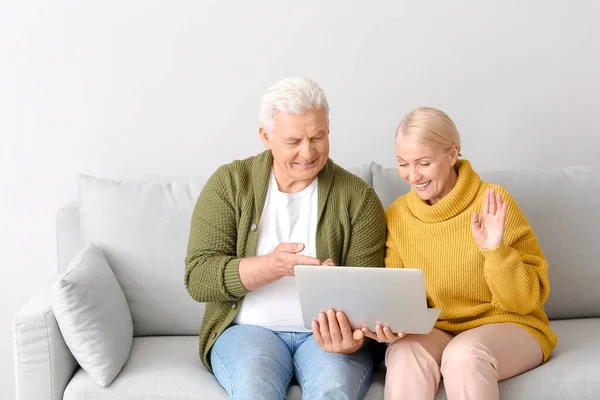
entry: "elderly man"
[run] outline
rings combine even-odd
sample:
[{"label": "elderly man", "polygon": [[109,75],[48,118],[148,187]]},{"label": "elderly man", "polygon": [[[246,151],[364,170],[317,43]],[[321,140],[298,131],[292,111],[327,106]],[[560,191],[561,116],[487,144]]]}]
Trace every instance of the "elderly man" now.
[{"label": "elderly man", "polygon": [[200,335],[200,357],[232,399],[285,399],[292,377],[296,378],[306,399],[355,399],[364,397],[371,382],[372,361],[361,330],[353,332],[344,314],[331,310],[318,316],[310,331],[304,327],[294,277],[294,266],[299,264],[383,267],[384,263],[386,232],[385,214],[379,199],[370,186],[329,159],[329,129],[328,104],[322,89],[312,81],[299,78],[288,78],[272,86],[261,99],[259,136],[267,150],[255,156],[222,166],[210,178],[199,197],[193,214],[186,261],[185,284],[190,295],[197,301],[207,303]]}]

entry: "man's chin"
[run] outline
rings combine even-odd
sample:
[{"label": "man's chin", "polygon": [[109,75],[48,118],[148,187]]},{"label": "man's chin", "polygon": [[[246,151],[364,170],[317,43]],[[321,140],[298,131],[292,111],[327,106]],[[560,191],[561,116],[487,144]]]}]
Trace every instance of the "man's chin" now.
[{"label": "man's chin", "polygon": [[311,174],[315,175],[318,174],[323,167],[325,165],[322,165],[317,162],[311,162],[313,163],[303,165],[301,164],[296,164],[295,163],[294,168],[298,174],[307,175]]},{"label": "man's chin", "polygon": [[293,175],[297,181],[304,181],[311,180],[317,177],[320,171],[319,169],[315,168],[309,168],[311,169],[296,170]]},{"label": "man's chin", "polygon": [[306,181],[314,179],[317,177],[318,173],[317,171],[312,171],[309,173],[304,173],[296,174],[297,179],[295,180],[302,181]]}]

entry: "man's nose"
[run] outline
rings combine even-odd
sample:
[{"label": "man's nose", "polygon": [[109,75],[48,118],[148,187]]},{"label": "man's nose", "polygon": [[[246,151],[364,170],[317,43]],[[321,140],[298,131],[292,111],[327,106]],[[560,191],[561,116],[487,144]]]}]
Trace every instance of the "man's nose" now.
[{"label": "man's nose", "polygon": [[300,152],[299,150],[300,155],[308,161],[309,161],[311,156],[312,156],[313,148],[312,143],[307,139],[308,140],[303,140],[300,145]]}]

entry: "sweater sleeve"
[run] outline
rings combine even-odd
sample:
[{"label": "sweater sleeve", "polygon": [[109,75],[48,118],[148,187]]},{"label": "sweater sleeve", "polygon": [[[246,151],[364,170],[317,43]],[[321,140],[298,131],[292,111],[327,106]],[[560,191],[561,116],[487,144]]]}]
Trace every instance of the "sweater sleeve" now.
[{"label": "sweater sleeve", "polygon": [[350,237],[346,259],[344,263],[347,266],[378,267],[384,267],[386,228],[385,214],[382,204],[374,190],[368,186],[363,192],[360,203],[353,213],[351,220],[351,228]]},{"label": "sweater sleeve", "polygon": [[241,259],[236,257],[237,230],[235,205],[231,180],[227,166],[223,166],[214,173],[204,187],[197,201],[192,217],[186,260],[184,283],[191,297],[200,302],[230,301],[238,299],[248,292],[241,283],[239,272],[239,264]]},{"label": "sweater sleeve", "polygon": [[397,224],[400,220],[399,215],[398,217],[394,211],[394,207],[396,207],[395,203],[386,211],[387,227],[386,252],[385,257],[385,268],[404,268],[397,246],[398,246],[397,240],[394,233]]},{"label": "sweater sleeve", "polygon": [[482,251],[485,260],[484,265],[485,278],[492,295],[492,302],[506,311],[526,315],[543,306],[548,297],[550,290],[550,285],[548,277],[548,265],[541,248],[534,233],[524,215],[512,197],[505,190],[500,190],[504,200],[508,202],[504,240],[497,248]]},{"label": "sweater sleeve", "polygon": [[388,237],[386,243],[385,268],[404,268],[402,261],[398,252],[392,236],[388,232]]}]

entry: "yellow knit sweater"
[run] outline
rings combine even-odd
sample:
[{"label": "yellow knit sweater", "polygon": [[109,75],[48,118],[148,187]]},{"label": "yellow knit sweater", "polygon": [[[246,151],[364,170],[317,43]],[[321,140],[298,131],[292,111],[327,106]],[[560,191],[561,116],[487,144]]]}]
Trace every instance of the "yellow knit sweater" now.
[{"label": "yellow knit sweater", "polygon": [[[546,361],[557,342],[557,337],[550,328],[543,306],[549,294],[548,265],[534,233],[514,199],[501,187],[481,181],[467,160],[457,162],[458,181],[452,191],[432,207],[419,198],[414,189],[394,202],[387,210],[388,233],[385,265],[392,268],[418,268],[424,272],[428,306],[443,309],[435,327],[456,335],[466,330],[493,323],[511,323],[521,326],[532,334],[540,344]],[[481,250],[471,233],[471,219],[474,211],[481,212],[485,190],[492,186],[508,204],[503,243],[495,249]]]}]

